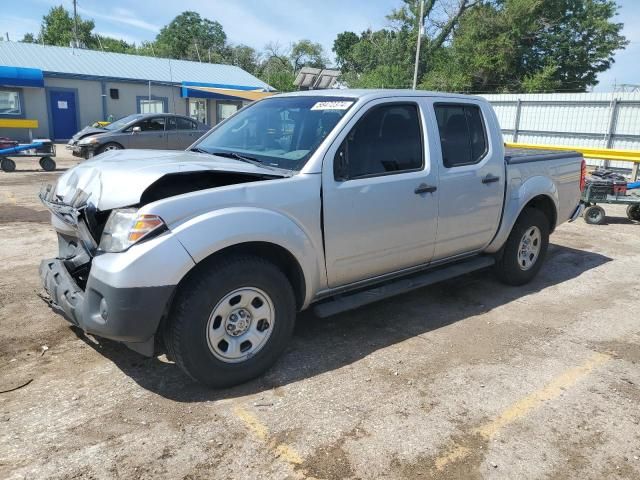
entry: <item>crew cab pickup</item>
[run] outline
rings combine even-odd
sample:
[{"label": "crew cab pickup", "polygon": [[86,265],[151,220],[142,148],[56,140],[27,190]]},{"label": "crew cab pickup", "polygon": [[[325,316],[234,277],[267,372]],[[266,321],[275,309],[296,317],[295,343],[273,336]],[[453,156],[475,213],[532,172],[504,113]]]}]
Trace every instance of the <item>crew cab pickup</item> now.
[{"label": "crew cab pickup", "polygon": [[193,379],[214,387],[233,385],[255,377],[275,362],[292,334],[296,312],[312,307],[321,318],[489,266],[504,283],[521,286],[535,277],[545,257],[550,233],[560,224],[579,215],[580,186],[586,172],[581,155],[573,152],[505,151],[499,123],[489,103],[478,97],[403,90],[326,90],[277,95],[249,105],[227,119],[185,151],[108,151],[67,171],[55,185],[45,186],[39,197],[50,210],[59,242],[59,257],[42,261],[39,272],[53,308],[87,333],[123,342],[145,356],[164,351]]}]

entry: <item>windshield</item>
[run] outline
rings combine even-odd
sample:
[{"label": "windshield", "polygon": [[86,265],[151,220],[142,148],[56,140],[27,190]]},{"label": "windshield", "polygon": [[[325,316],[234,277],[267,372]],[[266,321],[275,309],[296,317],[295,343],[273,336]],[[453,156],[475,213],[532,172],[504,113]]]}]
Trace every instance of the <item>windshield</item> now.
[{"label": "windshield", "polygon": [[274,97],[257,102],[234,115],[194,146],[194,150],[215,153],[235,154],[267,165],[290,170],[300,170],[322,141],[333,129],[346,112],[355,102],[355,98],[343,98],[315,96],[299,96],[297,97]]},{"label": "windshield", "polygon": [[103,127],[105,130],[112,131],[118,130],[131,122],[140,118],[144,116],[141,114],[134,114],[121,118]]}]

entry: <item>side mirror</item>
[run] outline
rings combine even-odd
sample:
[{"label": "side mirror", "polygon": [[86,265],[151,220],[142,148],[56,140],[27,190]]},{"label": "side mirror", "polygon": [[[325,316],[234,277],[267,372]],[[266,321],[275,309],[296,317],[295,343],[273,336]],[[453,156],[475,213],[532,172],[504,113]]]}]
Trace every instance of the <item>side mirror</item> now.
[{"label": "side mirror", "polygon": [[334,171],[334,179],[337,181],[344,181],[348,179],[348,162],[345,150],[346,151],[344,143],[335,154],[333,167]]},{"label": "side mirror", "polygon": [[139,126],[134,126],[132,129],[132,133],[136,134],[141,132],[141,127]]}]

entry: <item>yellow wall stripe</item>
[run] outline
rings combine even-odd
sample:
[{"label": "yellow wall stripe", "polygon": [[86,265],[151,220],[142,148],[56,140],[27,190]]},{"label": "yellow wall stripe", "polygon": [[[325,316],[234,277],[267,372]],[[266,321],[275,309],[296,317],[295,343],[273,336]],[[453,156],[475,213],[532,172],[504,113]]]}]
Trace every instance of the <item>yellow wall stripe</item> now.
[{"label": "yellow wall stripe", "polygon": [[0,128],[18,128],[37,129],[39,125],[38,119],[20,119],[0,118]]}]

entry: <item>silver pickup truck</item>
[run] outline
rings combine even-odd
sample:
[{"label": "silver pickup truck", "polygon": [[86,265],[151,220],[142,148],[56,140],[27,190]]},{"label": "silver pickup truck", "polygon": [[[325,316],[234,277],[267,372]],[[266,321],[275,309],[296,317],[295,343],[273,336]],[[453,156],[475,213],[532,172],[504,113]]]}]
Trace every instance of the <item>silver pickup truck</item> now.
[{"label": "silver pickup truck", "polygon": [[141,150],[106,152],[67,171],[54,186],[45,186],[39,196],[52,213],[52,224],[58,235],[59,257],[41,262],[40,273],[52,307],[86,332],[119,341],[147,356],[164,350],[190,377],[215,388],[236,384],[257,376],[275,362],[291,336],[297,312],[312,306],[319,317],[327,316],[489,266],[507,284],[520,285],[532,280],[542,265],[551,231],[558,225],[579,215],[580,186],[586,170],[580,153],[505,151],[498,120],[488,102],[478,97],[398,90],[338,90],[299,92],[276,96],[248,105],[183,152]]}]

